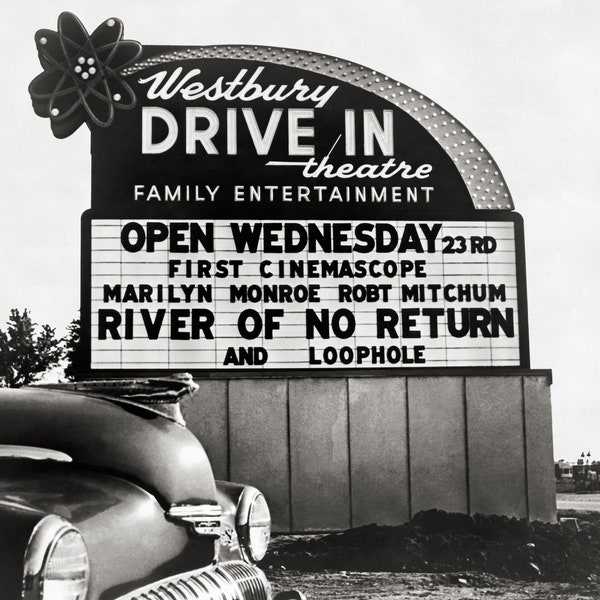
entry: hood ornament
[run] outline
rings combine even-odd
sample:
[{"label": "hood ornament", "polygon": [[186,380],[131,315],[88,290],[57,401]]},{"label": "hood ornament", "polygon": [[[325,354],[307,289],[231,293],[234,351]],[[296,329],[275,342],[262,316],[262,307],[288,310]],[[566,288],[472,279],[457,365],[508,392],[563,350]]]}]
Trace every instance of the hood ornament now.
[{"label": "hood ornament", "polygon": [[85,380],[70,383],[56,384],[44,384],[37,387],[83,393],[113,401],[124,403],[133,406],[140,407],[173,421],[182,426],[186,426],[179,403],[188,396],[192,396],[199,386],[194,382],[191,373],[177,373],[168,377],[143,379]]},{"label": "hood ornament", "polygon": [[170,377],[131,382],[135,385],[131,393],[122,393],[119,398],[139,404],[183,426],[187,425],[181,412],[180,401],[188,396],[192,396],[199,386],[194,382],[191,373],[177,373]]}]

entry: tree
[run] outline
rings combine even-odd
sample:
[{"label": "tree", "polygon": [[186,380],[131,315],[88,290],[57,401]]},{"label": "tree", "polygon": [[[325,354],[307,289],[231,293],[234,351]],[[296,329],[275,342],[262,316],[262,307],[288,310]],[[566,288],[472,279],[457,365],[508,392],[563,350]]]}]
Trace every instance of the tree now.
[{"label": "tree", "polygon": [[9,387],[19,387],[33,382],[41,374],[51,367],[57,365],[63,354],[61,341],[56,339],[54,329],[47,325],[43,325],[40,332],[36,332],[37,324],[32,321],[26,308],[21,315],[18,309],[12,309],[7,324],[6,332],[0,330],[0,382]]},{"label": "tree", "polygon": [[66,348],[65,355],[67,362],[65,369],[65,376],[72,380],[76,380],[82,373],[86,372],[88,364],[87,360],[87,356],[82,346],[81,337],[81,323],[80,319],[75,319],[69,324],[67,337],[64,339]]}]

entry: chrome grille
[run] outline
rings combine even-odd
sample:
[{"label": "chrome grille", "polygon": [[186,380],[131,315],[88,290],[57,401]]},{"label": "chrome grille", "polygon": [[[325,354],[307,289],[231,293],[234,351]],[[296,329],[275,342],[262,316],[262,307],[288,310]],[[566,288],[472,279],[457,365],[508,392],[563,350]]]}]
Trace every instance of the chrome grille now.
[{"label": "chrome grille", "polygon": [[221,564],[203,569],[182,574],[159,581],[121,597],[117,600],[270,600],[270,586],[263,572],[254,566],[238,561]]}]

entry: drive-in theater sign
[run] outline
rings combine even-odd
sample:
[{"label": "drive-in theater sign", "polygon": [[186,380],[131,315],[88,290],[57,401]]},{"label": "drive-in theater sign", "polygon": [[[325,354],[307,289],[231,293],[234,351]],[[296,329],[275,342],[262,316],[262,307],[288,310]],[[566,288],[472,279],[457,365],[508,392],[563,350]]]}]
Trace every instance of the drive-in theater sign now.
[{"label": "drive-in theater sign", "polygon": [[[37,112],[50,118],[56,137],[65,137],[85,121],[92,131],[92,202],[82,221],[82,320],[91,376],[134,376],[186,369],[211,384],[225,382],[226,427],[233,428],[231,403],[250,396],[263,408],[284,394],[287,457],[281,505],[295,507],[282,519],[284,529],[337,526],[339,517],[312,520],[301,489],[294,491],[294,427],[307,428],[293,415],[296,405],[318,413],[292,396],[306,394],[334,420],[344,414],[349,424],[332,437],[346,447],[344,484],[355,491],[342,501],[350,506],[341,524],[361,522],[369,502],[361,508],[358,475],[351,473],[359,455],[376,464],[366,437],[352,453],[353,412],[361,402],[403,402],[404,410],[381,405],[381,420],[397,422],[402,449],[387,450],[401,456],[401,476],[414,480],[405,500],[388,502],[382,521],[394,521],[424,506],[553,518],[546,469],[539,476],[538,455],[547,458],[549,427],[549,375],[529,369],[523,225],[499,168],[486,149],[466,127],[428,97],[377,72],[345,60],[306,51],[239,45],[200,47],[144,46],[122,39],[122,23],[109,18],[86,40],[69,40],[68,16],[62,16],[63,46],[54,49],[39,31],[36,41],[47,70],[30,87]],[[467,482],[448,499],[441,486],[421,493],[415,483],[424,474],[410,461],[420,434],[411,434],[412,420],[429,409],[440,421],[438,460],[464,464],[458,478]],[[493,439],[504,440],[508,411],[512,443],[506,459],[520,465],[502,493],[487,494],[485,480],[470,481],[493,457],[471,456],[486,427],[469,419],[485,419]],[[543,417],[527,415],[527,394],[542,397]],[[539,448],[528,440],[527,420],[541,431]],[[444,449],[443,430],[450,423],[455,435]],[[531,488],[536,477],[543,479],[539,501]],[[68,67],[52,74],[61,51]],[[277,382],[285,382],[285,391],[272,391]],[[361,420],[377,414],[367,407]],[[231,471],[231,447],[224,462]]]},{"label": "drive-in theater sign", "polygon": [[257,369],[426,366],[525,366],[528,360],[522,267],[522,233],[507,188],[495,164],[469,132],[428,99],[384,78],[372,82],[367,71],[304,54],[256,48],[223,48],[198,51],[157,50],[157,57],[128,70],[127,80],[138,102],[133,110],[116,112],[114,124],[93,134],[93,196],[83,243],[90,243],[90,272],[84,280],[91,320],[91,367],[95,369]]}]

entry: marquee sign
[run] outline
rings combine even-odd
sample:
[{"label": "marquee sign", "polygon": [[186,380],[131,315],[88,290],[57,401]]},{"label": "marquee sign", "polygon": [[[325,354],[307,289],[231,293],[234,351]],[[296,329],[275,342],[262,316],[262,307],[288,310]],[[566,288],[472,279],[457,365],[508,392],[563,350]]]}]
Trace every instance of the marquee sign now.
[{"label": "marquee sign", "polygon": [[82,320],[89,335],[91,371],[97,372],[187,369],[191,370],[374,369],[408,367],[528,367],[528,352],[522,223],[498,166],[469,130],[429,98],[374,71],[337,58],[302,51],[249,46],[177,47],[141,46],[122,39],[122,24],[114,18],[104,22],[90,37],[73,15],[61,14],[58,33],[42,31],[35,37],[45,70],[29,88],[38,113],[50,119],[55,136],[65,137],[85,121],[92,131],[92,205],[83,218]]}]

